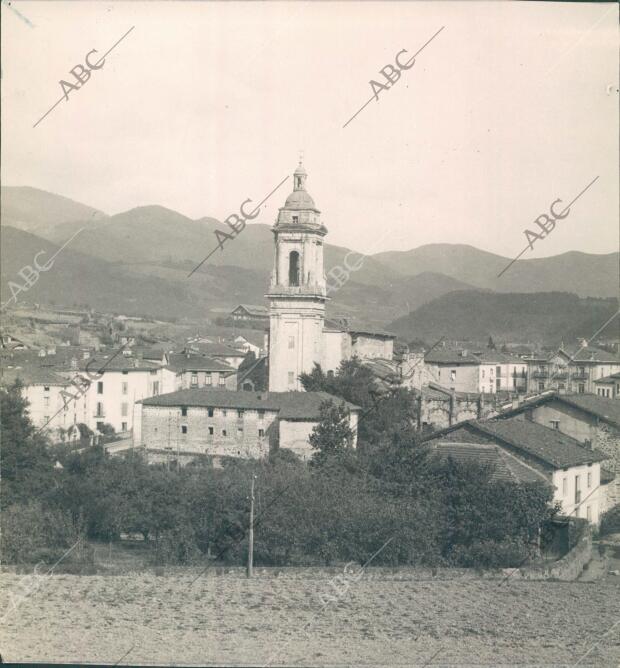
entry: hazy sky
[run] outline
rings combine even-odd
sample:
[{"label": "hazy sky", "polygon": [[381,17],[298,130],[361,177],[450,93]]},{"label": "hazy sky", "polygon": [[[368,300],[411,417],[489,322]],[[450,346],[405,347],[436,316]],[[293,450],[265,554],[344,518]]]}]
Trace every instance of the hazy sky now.
[{"label": "hazy sky", "polygon": [[[29,185],[61,194],[113,214],[139,205],[160,204],[194,218],[209,215],[223,220],[248,197],[257,202],[296,167],[299,150],[304,149],[309,189],[330,232],[328,241],[368,252],[410,248],[434,242],[464,243],[512,257],[527,243],[523,231],[558,197],[568,204],[596,175],[600,177],[551,234],[523,257],[540,257],[572,250],[601,253],[618,250],[618,8],[617,4],[420,2],[340,3],[18,2],[12,4],[31,25],[2,3],[2,182],[6,185]],[[381,92],[346,128],[341,127],[372,94],[369,80],[385,81],[378,71],[404,48],[412,55],[444,25],[443,31],[418,55],[415,65],[390,89]],[[62,94],[59,80],[75,81],[69,71],[93,49],[103,53],[134,25],[134,30],[117,46],[82,89],[71,92],[34,130],[33,125]],[[290,180],[272,197],[255,222],[271,224],[292,185]]]}]

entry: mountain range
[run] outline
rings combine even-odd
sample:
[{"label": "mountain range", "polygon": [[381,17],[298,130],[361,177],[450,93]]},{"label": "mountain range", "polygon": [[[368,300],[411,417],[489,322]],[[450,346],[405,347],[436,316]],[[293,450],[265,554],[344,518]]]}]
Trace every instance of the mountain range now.
[{"label": "mountain range", "polygon": [[[179,213],[157,205],[139,207],[111,216],[97,209],[48,192],[28,187],[2,187],[2,302],[11,296],[7,285],[25,264],[31,264],[38,249],[50,254],[74,237],[56,258],[54,270],[49,271],[29,291],[26,301],[87,304],[98,310],[163,317],[204,318],[240,303],[263,303],[273,259],[273,238],[269,225],[250,223],[236,239],[230,240],[188,279],[188,274],[217,244],[214,230],[229,231],[225,225],[210,217],[193,220]],[[574,293],[577,305],[583,303],[585,323],[576,327],[589,327],[588,312],[594,322],[599,313],[592,305],[604,297],[612,307],[618,292],[619,253],[601,255],[573,252],[547,258],[519,260],[498,279],[498,275],[511,260],[464,244],[430,244],[406,251],[388,251],[365,257],[363,266],[334,294],[327,313],[380,327],[388,326],[407,338],[413,332],[432,337],[434,331],[446,325],[465,331],[479,331],[463,304],[485,310],[492,303],[496,322],[512,323],[509,308],[528,308],[524,293]],[[348,248],[325,244],[325,271],[343,263]],[[547,316],[561,324],[563,318],[555,316],[554,297],[545,302]],[[555,330],[540,323],[530,333],[551,336]],[[417,326],[408,326],[410,316]]]}]

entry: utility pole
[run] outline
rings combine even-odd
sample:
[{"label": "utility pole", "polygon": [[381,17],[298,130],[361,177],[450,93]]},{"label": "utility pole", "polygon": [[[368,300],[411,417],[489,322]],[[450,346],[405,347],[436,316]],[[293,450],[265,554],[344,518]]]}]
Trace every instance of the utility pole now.
[{"label": "utility pole", "polygon": [[247,573],[247,577],[251,578],[253,574],[253,560],[254,538],[254,488],[256,475],[252,475],[250,501],[250,516],[249,529],[248,552]]}]

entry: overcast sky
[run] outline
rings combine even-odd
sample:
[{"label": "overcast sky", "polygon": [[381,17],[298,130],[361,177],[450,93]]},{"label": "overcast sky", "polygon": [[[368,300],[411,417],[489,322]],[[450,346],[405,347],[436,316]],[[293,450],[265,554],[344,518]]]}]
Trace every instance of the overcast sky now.
[{"label": "overcast sky", "polygon": [[[604,254],[618,249],[618,8],[616,4],[538,3],[349,3],[21,2],[11,4],[28,22],[2,3],[2,182],[6,185],[30,185],[60,194],[113,214],[141,205],[160,204],[193,218],[207,215],[223,219],[249,197],[257,203],[296,166],[300,148],[304,150],[309,189],[330,232],[328,241],[366,252],[417,247],[429,243],[464,243],[511,257],[525,246],[524,230],[559,197],[566,204],[596,177],[600,177],[549,236],[523,257],[541,257],[574,250]],[[75,81],[69,71],[93,49],[103,53],[134,25],[134,30],[116,47],[82,89],[70,93],[35,129],[33,125],[62,94],[59,80]],[[404,49],[413,54],[444,25],[443,29],[392,88],[381,92],[344,130],[342,125],[371,97],[370,80],[384,81],[378,71]],[[292,185],[290,179],[268,202],[255,222],[271,224]]]}]

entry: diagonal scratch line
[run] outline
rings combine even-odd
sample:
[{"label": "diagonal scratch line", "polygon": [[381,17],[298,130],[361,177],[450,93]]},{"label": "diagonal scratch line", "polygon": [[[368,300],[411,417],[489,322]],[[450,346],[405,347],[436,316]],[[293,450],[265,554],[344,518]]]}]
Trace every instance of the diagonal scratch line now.
[{"label": "diagonal scratch line", "polygon": [[[108,360],[106,362],[96,373],[101,373],[117,356],[121,352],[126,348],[128,344],[126,343]],[[40,432],[43,429],[59,414],[64,410],[66,405],[64,402],[62,407],[53,415],[47,421],[44,425],[35,431],[35,434]],[[73,400],[75,400],[83,395],[85,391],[81,389],[82,394],[74,395]],[[87,390],[93,382],[89,379],[88,383]]]},{"label": "diagonal scratch line", "polygon": [[617,620],[598,640],[584,655],[579,658],[575,664],[573,664],[573,668],[582,662],[581,661],[587,657],[601,642],[610,632],[614,630],[614,628],[620,624],[620,620]]},{"label": "diagonal scratch line", "polygon": [[[587,190],[601,177],[597,176],[594,180],[587,185],[563,210],[556,218],[560,218]],[[501,277],[530,247],[530,243],[497,275],[497,278]]]},{"label": "diagonal scratch line", "polygon": [[[288,174],[251,212],[247,216],[248,218],[264,204],[282,185],[289,177]],[[212,255],[219,249],[223,250],[223,241],[222,241],[188,274],[187,278],[191,277]]]},{"label": "diagonal scratch line", "polygon": [[[66,98],[68,102],[68,95],[63,95],[33,126],[35,129],[39,123],[53,111],[57,105],[61,102]],[[132,26],[117,42],[113,45],[95,65],[97,65],[123,40],[136,26]]]},{"label": "diagonal scratch line", "polygon": [[6,0],[2,0],[2,4],[4,4],[10,8],[19,18],[32,28],[36,27],[29,19],[22,14],[13,6],[12,2]]},{"label": "diagonal scratch line", "polygon": [[[371,101],[377,97],[377,101],[379,96],[373,95],[343,126],[343,130]],[[442,26],[412,57],[414,59],[446,26]]]}]

